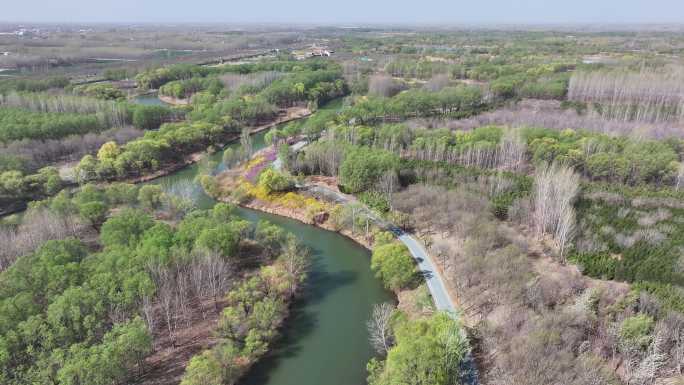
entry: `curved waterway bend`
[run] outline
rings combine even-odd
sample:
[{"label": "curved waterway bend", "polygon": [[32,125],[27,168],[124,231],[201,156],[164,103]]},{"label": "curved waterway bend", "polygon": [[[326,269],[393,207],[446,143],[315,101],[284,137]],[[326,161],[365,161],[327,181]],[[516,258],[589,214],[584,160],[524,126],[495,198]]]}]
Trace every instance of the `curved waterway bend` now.
[{"label": "curved waterway bend", "polygon": [[170,105],[159,99],[158,95],[155,91],[155,93],[145,94],[136,96],[133,101],[134,103],[143,105],[154,106],[154,105],[159,106],[168,106]]},{"label": "curved waterway bend", "polygon": [[[366,364],[373,354],[369,344],[366,323],[374,304],[393,300],[391,293],[383,289],[381,282],[374,277],[370,269],[370,256],[367,250],[341,235],[285,218],[253,210],[239,208],[239,215],[249,221],[269,220],[297,236],[312,252],[312,268],[303,297],[294,304],[292,311],[283,328],[283,336],[275,344],[271,353],[256,364],[241,381],[240,385],[361,385],[366,383]],[[198,172],[198,165],[192,165],[176,173],[149,182],[159,184],[167,191],[191,195],[200,208],[209,208],[216,202],[204,193],[194,180]],[[256,150],[264,147],[264,132],[253,135],[253,144]],[[212,155],[212,160],[220,162],[221,152]],[[224,169],[219,163],[218,170]]]}]

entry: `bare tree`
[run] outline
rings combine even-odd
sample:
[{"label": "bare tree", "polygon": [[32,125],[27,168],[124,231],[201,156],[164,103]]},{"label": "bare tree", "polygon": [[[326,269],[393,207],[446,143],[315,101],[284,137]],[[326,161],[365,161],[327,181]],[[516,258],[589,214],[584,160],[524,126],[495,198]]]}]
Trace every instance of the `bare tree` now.
[{"label": "bare tree", "polygon": [[564,251],[571,240],[574,229],[575,215],[573,204],[579,190],[579,176],[570,167],[553,164],[551,165],[544,165],[539,168],[535,176],[534,191],[534,211],[533,218],[536,231],[538,237],[548,234],[554,238],[561,257],[564,257]]},{"label": "bare tree", "polygon": [[1,271],[9,267],[18,257],[28,254],[36,249],[48,240],[57,240],[64,239],[68,237],[81,237],[89,235],[92,230],[75,216],[56,214],[47,209],[38,209],[34,210],[29,210],[18,227],[0,227],[0,269]]},{"label": "bare tree", "polygon": [[680,122],[684,116],[684,70],[680,67],[666,67],[658,70],[645,68],[638,72],[619,70],[584,72],[575,72],[570,81],[568,93],[568,99],[586,102],[598,102],[602,104],[601,114],[608,119],[622,121],[632,121],[653,123],[672,122]]},{"label": "bare tree", "polygon": [[240,139],[240,143],[242,148],[245,153],[247,158],[251,158],[253,154],[253,145],[251,135],[251,131],[249,127],[244,127],[241,133]]},{"label": "bare tree", "polygon": [[369,339],[371,344],[378,354],[385,356],[394,343],[394,338],[391,327],[391,320],[394,310],[394,306],[388,302],[374,305],[371,317],[367,322],[367,326],[369,334]]},{"label": "bare tree", "polygon": [[156,321],[154,311],[154,305],[153,300],[149,295],[144,295],[142,299],[142,311],[149,329],[150,333],[154,333],[156,325]]},{"label": "bare tree", "polygon": [[391,209],[392,195],[399,187],[399,182],[398,177],[396,171],[392,170],[388,170],[382,174],[377,183],[377,189],[386,196],[390,204]]},{"label": "bare tree", "polygon": [[429,91],[436,92],[441,90],[450,85],[450,81],[449,76],[445,74],[437,74],[432,77],[429,81],[425,83],[424,88]]},{"label": "bare tree", "polygon": [[682,188],[684,188],[684,163],[679,163],[678,166],[678,170],[675,181],[675,189],[678,190]]},{"label": "bare tree", "polygon": [[208,293],[214,300],[215,310],[218,311],[218,304],[217,304],[219,296],[224,294],[228,286],[230,275],[230,269],[228,264],[218,253],[207,253],[201,263],[203,263],[206,273],[206,281]]},{"label": "bare tree", "polygon": [[391,76],[383,74],[377,74],[379,75],[374,75],[369,78],[369,86],[368,93],[371,95],[387,97],[390,97],[397,93],[401,89]]}]

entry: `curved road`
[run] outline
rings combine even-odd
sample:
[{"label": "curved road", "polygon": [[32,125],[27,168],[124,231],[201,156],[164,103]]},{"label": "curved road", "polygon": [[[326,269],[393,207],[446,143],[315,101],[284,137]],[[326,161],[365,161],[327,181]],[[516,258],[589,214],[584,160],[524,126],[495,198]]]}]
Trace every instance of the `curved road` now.
[{"label": "curved road", "polygon": [[[433,298],[437,310],[456,313],[456,308],[447,291],[446,287],[438,269],[436,268],[424,247],[415,237],[379,217],[364,205],[360,205],[360,209],[364,211],[366,215],[380,226],[392,232],[401,242],[405,244],[416,261],[422,274],[424,275],[428,288]],[[341,203],[359,202],[353,196],[341,193],[324,186],[308,184],[310,185],[301,186],[301,188],[315,195],[324,196],[326,199]]]},{"label": "curved road", "polygon": [[[406,245],[413,257],[416,261],[420,270],[423,275],[432,298],[438,311],[446,311],[454,317],[458,317],[456,307],[449,295],[440,272],[436,267],[422,244],[413,236],[394,225],[380,218],[364,205],[360,205],[361,209],[365,211],[366,215],[380,226],[392,232],[402,243]],[[352,196],[341,193],[320,185],[297,186],[312,193],[324,196],[328,199],[340,203],[359,202]],[[461,364],[461,374],[460,383],[470,385],[479,385],[479,379],[477,369],[471,353],[469,352]]]},{"label": "curved road", "polygon": [[420,270],[424,276],[426,283],[434,301],[437,310],[452,312],[456,312],[456,309],[448,293],[439,271],[434,264],[421,243],[412,236],[396,228],[390,229],[397,234],[400,241],[405,244],[418,264]]},{"label": "curved road", "polygon": [[[361,204],[360,208],[370,218],[380,226],[392,232],[402,243],[406,245],[417,264],[423,276],[438,311],[446,311],[455,318],[457,314],[456,307],[449,295],[440,272],[436,267],[422,244],[413,236],[394,225],[380,218],[367,207]],[[307,191],[315,195],[322,196],[328,200],[343,204],[353,202],[358,203],[355,197],[331,189],[317,184],[307,184],[303,186],[297,185],[296,187]],[[472,356],[469,352],[461,365],[461,384],[474,385],[479,385],[478,373]],[[273,164],[276,169],[280,169],[282,165],[278,158]]]}]

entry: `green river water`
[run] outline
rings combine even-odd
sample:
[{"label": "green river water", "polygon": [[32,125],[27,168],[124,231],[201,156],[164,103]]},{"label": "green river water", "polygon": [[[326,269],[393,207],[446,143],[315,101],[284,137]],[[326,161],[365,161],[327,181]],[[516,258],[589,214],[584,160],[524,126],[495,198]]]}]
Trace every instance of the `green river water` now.
[{"label": "green river water", "polygon": [[[266,219],[294,234],[312,251],[312,269],[303,297],[294,304],[290,317],[286,320],[282,332],[283,336],[275,344],[271,353],[258,362],[241,381],[240,385],[361,385],[366,383],[365,365],[373,353],[368,341],[368,334],[365,325],[374,304],[392,300],[392,296],[373,275],[370,269],[370,255],[368,251],[343,236],[289,219],[252,210],[239,208],[239,215],[252,222]],[[200,208],[209,208],[216,202],[204,193],[194,180],[198,172],[198,165],[192,165],[178,172],[149,182],[163,186],[166,191],[172,192],[184,191],[185,196],[191,195]],[[256,150],[264,147],[264,132],[253,136],[253,143]],[[221,162],[221,152],[211,156],[214,161]],[[217,171],[223,170],[223,165],[219,163]]]}]

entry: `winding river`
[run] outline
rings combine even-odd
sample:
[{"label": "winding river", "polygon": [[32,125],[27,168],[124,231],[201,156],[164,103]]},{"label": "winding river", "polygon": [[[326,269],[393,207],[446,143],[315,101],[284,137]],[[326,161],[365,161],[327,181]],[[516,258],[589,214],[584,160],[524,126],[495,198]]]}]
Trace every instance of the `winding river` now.
[{"label": "winding river", "polygon": [[[294,234],[311,249],[313,261],[312,269],[304,297],[296,302],[283,328],[283,336],[274,346],[272,352],[255,365],[239,384],[244,385],[361,385],[366,383],[366,364],[373,354],[368,341],[368,334],[365,325],[374,304],[392,300],[392,296],[373,275],[370,269],[370,256],[368,251],[352,241],[338,234],[282,217],[247,209],[239,208],[239,215],[249,221],[268,220]],[[161,185],[168,192],[190,196],[200,208],[209,208],[216,204],[214,200],[205,194],[194,180],[198,172],[198,165],[192,165],[178,172],[149,182]],[[252,136],[255,151],[264,147],[264,132]],[[223,169],[220,152],[210,157],[218,163],[217,172]]]},{"label": "winding river", "polygon": [[[267,220],[294,234],[310,249],[312,256],[312,268],[303,297],[296,301],[282,331],[282,336],[274,345],[271,352],[254,366],[240,382],[240,385],[361,385],[366,384],[366,364],[373,354],[368,338],[366,324],[374,304],[393,300],[392,294],[384,289],[380,281],[374,277],[370,269],[370,252],[344,236],[287,218],[244,208],[238,208],[238,215],[253,223],[263,220]],[[146,183],[160,185],[168,193],[178,194],[193,200],[198,208],[209,209],[217,202],[204,193],[195,179],[199,172],[199,164],[194,164],[171,174]],[[136,103],[151,105],[164,105],[155,94],[139,96],[135,99]],[[264,148],[265,131],[252,136],[254,151]],[[221,151],[209,156],[217,164],[215,172],[224,170]],[[328,108],[336,108],[340,103],[329,103]],[[239,144],[229,144],[235,148]]]}]

